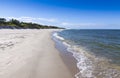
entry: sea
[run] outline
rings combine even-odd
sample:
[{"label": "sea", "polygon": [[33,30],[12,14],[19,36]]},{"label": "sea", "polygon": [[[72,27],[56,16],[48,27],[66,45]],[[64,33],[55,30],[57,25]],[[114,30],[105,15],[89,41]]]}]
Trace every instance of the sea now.
[{"label": "sea", "polygon": [[77,60],[77,64],[76,64],[79,70],[79,72],[75,74],[75,78],[120,78],[120,30],[110,29],[106,30],[108,29],[65,29],[67,30],[62,30],[54,33],[53,36],[57,38],[58,40],[62,42],[62,44],[66,46],[67,47],[67,51],[72,53],[73,57]]}]

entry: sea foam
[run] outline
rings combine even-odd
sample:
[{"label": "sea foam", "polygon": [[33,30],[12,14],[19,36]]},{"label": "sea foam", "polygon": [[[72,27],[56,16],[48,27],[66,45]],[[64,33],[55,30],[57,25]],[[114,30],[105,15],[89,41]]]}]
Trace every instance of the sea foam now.
[{"label": "sea foam", "polygon": [[62,41],[63,45],[65,45],[67,47],[67,51],[72,53],[74,58],[77,60],[77,66],[79,70],[79,71],[76,75],[75,73],[75,78],[120,78],[120,71],[119,71],[114,68],[109,67],[108,59],[101,57],[100,58],[95,56],[94,54],[90,54],[89,50],[88,50],[85,48],[79,45],[78,47],[78,45],[74,45],[73,43],[73,45],[67,42],[66,41],[63,37],[59,36],[58,33],[54,33],[53,36],[54,36],[58,39]]},{"label": "sea foam", "polygon": [[65,39],[57,34],[59,33],[54,33],[53,36],[54,36],[58,39],[60,40],[64,40]]},{"label": "sea foam", "polygon": [[[91,61],[84,55],[84,51],[82,49],[78,48],[75,46],[73,46],[64,41],[65,39],[62,37],[57,34],[59,33],[54,33],[53,36],[54,36],[58,39],[64,42],[62,42],[64,46],[65,45],[67,48],[68,52],[70,52],[74,55],[73,56],[77,61],[77,66],[80,71],[81,72],[79,72],[74,76],[77,78],[82,78],[80,77],[85,78],[97,78],[93,76],[92,73],[92,69],[93,69],[92,65],[92,61]],[[80,53],[78,52],[74,52],[77,51],[78,51],[79,49]]]}]

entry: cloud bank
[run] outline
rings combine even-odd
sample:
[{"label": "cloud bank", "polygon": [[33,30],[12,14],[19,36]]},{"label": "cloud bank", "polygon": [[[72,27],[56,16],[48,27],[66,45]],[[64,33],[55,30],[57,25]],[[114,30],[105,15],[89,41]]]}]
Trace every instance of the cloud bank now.
[{"label": "cloud bank", "polygon": [[8,20],[12,19],[16,19],[20,21],[29,22],[34,22],[38,21],[49,22],[56,22],[57,20],[58,19],[50,18],[43,18],[37,17],[39,18],[27,17],[23,17],[25,16],[21,17],[4,17]]}]

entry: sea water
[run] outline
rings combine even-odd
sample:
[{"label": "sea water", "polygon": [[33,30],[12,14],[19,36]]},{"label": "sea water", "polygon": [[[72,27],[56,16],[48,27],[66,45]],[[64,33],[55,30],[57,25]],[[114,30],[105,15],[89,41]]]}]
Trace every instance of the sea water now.
[{"label": "sea water", "polygon": [[68,47],[67,49],[68,51],[73,53],[73,55],[76,59],[77,60],[77,64],[76,64],[79,70],[79,72],[74,76],[77,78],[120,78],[120,30],[87,30],[74,30],[70,29],[72,30],[65,30],[55,33],[54,32],[54,36],[58,39],[63,42],[63,44],[67,46]]}]

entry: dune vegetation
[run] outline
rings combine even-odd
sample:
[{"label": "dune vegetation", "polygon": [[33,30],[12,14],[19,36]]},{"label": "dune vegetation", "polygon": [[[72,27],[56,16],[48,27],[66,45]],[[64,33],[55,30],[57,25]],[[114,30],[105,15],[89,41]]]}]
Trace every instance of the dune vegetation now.
[{"label": "dune vegetation", "polygon": [[62,29],[60,27],[54,26],[43,25],[35,23],[29,22],[31,23],[25,22],[21,22],[15,19],[11,19],[8,21],[4,18],[0,18],[0,29],[5,29],[3,28],[8,29]]}]

